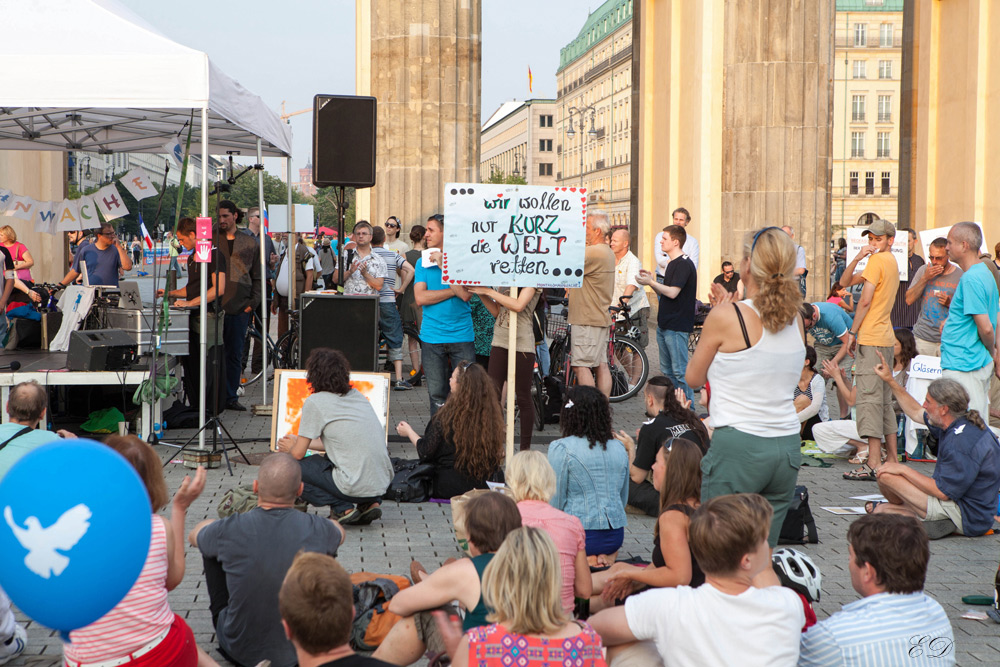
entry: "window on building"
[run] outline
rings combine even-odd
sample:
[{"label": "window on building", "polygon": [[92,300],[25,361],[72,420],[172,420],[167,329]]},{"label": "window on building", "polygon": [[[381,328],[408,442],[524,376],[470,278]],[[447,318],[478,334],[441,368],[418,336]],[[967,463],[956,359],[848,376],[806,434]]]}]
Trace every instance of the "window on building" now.
[{"label": "window on building", "polygon": [[553,115],[540,115],[540,127],[553,127]]},{"label": "window on building", "polygon": [[858,23],[854,25],[854,46],[859,47],[863,47],[867,45],[866,35],[867,31],[867,25],[862,23]]},{"label": "window on building", "polygon": [[894,26],[890,23],[884,23],[880,25],[880,47],[887,48],[892,47],[893,45]]},{"label": "window on building", "polygon": [[866,172],[865,187],[865,195],[874,195],[874,178],[875,172]]},{"label": "window on building", "polygon": [[890,172],[882,172],[881,177],[881,195],[891,195],[890,178]]},{"label": "window on building", "polygon": [[850,180],[849,193],[852,195],[857,195],[859,187],[859,173],[855,171],[850,172]]},{"label": "window on building", "polygon": [[857,158],[863,158],[865,150],[865,133],[862,131],[856,131],[851,133],[851,156]]},{"label": "window on building", "polygon": [[877,156],[880,158],[891,158],[891,146],[890,142],[891,132],[878,132],[878,137]]},{"label": "window on building", "polygon": [[866,62],[862,60],[858,60],[854,61],[853,68],[853,79],[866,79]]},{"label": "window on building", "polygon": [[539,139],[539,152],[548,152],[552,151],[552,139]]},{"label": "window on building", "polygon": [[852,121],[857,122],[865,122],[866,95],[852,95]]},{"label": "window on building", "polygon": [[539,163],[539,176],[552,176],[552,163]]},{"label": "window on building", "polygon": [[888,60],[879,60],[879,79],[892,79],[892,61]]},{"label": "window on building", "polygon": [[892,95],[878,95],[878,122],[892,122]]}]

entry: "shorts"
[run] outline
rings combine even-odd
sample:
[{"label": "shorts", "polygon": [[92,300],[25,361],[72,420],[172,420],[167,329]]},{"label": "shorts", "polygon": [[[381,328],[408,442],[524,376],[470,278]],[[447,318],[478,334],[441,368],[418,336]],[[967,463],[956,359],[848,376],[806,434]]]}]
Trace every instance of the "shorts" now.
[{"label": "shorts", "polygon": [[880,351],[887,364],[893,361],[893,347],[858,345],[855,369],[855,380],[857,388],[856,419],[859,435],[863,438],[874,437],[879,438],[897,432],[897,423],[892,403],[892,393],[888,384],[876,375],[874,369],[881,361],[876,353]]},{"label": "shorts", "polygon": [[958,533],[964,534],[963,529],[961,511],[956,502],[952,500],[945,500],[943,501],[932,495],[928,495],[926,514],[924,521],[936,521],[946,519],[950,520]]},{"label": "shorts", "polygon": [[417,612],[413,617],[417,636],[425,646],[425,652],[436,654],[446,651],[446,646],[437,624],[433,616],[433,611],[442,611],[450,617],[459,615],[457,609],[452,605],[445,605],[437,609]]},{"label": "shorts", "polygon": [[607,362],[607,349],[609,328],[605,326],[572,325],[571,334],[571,366],[592,368]]}]

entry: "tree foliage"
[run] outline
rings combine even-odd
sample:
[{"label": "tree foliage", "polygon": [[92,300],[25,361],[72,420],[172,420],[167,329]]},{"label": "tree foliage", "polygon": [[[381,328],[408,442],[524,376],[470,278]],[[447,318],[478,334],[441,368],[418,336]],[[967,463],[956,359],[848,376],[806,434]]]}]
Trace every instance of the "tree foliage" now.
[{"label": "tree foliage", "polygon": [[518,174],[506,174],[505,172],[498,170],[494,170],[484,182],[495,184],[505,184],[522,185],[527,184],[526,179]]}]

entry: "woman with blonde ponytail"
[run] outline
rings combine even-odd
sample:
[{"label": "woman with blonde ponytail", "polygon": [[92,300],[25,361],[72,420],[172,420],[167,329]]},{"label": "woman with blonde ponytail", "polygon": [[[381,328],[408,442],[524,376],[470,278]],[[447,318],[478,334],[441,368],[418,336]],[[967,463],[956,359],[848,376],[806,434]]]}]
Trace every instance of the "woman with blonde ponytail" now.
[{"label": "woman with blonde ponytail", "polygon": [[794,398],[805,356],[805,333],[798,310],[802,300],[795,274],[795,246],[790,237],[778,227],[769,227],[746,236],[740,274],[745,281],[747,299],[735,303],[732,294],[714,294],[718,302],[705,321],[700,341],[687,366],[686,381],[692,387],[702,387],[708,380],[712,388],[710,426],[714,428],[711,447],[702,462],[702,503],[719,495],[734,493],[760,493],[775,508],[768,543],[774,547],[794,492],[800,460],[800,440]]}]

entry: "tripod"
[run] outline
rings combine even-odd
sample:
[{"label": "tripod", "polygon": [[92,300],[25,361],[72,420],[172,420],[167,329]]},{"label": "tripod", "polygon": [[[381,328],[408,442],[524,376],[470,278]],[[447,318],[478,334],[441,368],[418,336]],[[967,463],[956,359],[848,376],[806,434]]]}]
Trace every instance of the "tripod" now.
[{"label": "tripod", "polygon": [[[166,461],[165,465],[172,461],[176,456],[184,451],[197,439],[200,434],[208,428],[212,428],[212,445],[211,454],[219,454],[219,442],[223,441],[221,452],[226,462],[228,473],[233,476],[231,462],[227,451],[233,448],[248,465],[250,462],[219,416],[220,367],[221,363],[218,358],[219,338],[219,327],[216,321],[213,334],[213,347],[216,351],[212,369],[213,387],[213,407],[212,414],[200,428]],[[219,281],[219,266],[217,261],[213,261],[214,267],[213,272],[216,295],[213,299],[213,311],[218,299]],[[230,448],[225,442],[225,437],[232,444]],[[217,248],[213,247],[211,253],[219,252]],[[200,326],[206,326],[207,322],[202,322]],[[201,392],[206,389],[201,387]],[[168,445],[173,447],[177,445]]]}]

